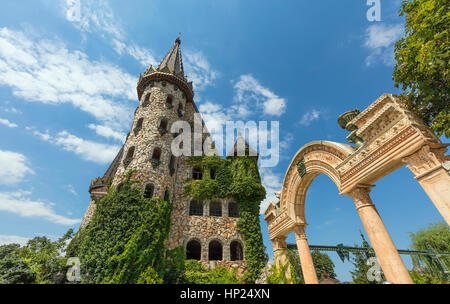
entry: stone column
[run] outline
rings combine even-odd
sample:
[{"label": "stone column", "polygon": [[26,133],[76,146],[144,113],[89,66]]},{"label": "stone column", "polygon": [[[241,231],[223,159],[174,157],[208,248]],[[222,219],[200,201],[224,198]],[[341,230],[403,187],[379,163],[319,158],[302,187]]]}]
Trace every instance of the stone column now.
[{"label": "stone column", "polygon": [[410,156],[403,158],[403,162],[410,164],[407,167],[414,173],[416,179],[432,201],[447,223],[450,224],[450,161],[449,157],[444,155],[447,150],[446,145],[435,145],[435,149],[427,145],[423,146],[422,148]]},{"label": "stone column", "polygon": [[387,281],[398,284],[414,284],[388,232],[369,195],[371,186],[360,186],[353,190],[350,194],[356,206],[356,208],[367,233],[376,255]]},{"label": "stone column", "polygon": [[[276,267],[279,268],[282,266],[285,266],[288,262],[287,249],[286,236],[279,236],[272,239],[271,238],[272,243]],[[290,279],[290,274],[289,267],[286,272],[286,278]]]},{"label": "stone column", "polygon": [[298,225],[294,227],[295,237],[301,265],[302,269],[303,276],[306,284],[318,284],[318,280],[313,261],[312,257],[308,243],[305,232],[305,225]]}]

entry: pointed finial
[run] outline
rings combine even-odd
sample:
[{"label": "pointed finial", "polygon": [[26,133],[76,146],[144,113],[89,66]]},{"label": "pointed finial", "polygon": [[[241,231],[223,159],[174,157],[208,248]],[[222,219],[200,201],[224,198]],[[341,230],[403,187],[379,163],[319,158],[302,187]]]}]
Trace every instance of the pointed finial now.
[{"label": "pointed finial", "polygon": [[179,32],[179,34],[176,40],[175,41],[176,43],[181,44],[180,35],[181,37],[181,32]]}]

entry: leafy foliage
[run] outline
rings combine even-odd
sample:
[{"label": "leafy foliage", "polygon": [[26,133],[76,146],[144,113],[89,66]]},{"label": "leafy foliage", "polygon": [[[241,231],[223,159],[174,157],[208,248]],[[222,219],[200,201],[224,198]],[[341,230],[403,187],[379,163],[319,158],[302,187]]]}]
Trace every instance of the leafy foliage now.
[{"label": "leafy foliage", "polygon": [[406,18],[405,33],[405,38],[400,39],[395,46],[395,57],[397,61],[393,75],[396,87],[401,86],[406,92],[402,94],[405,98],[408,107],[421,117],[439,136],[443,135],[450,137],[450,93],[449,73],[450,45],[449,41],[450,21],[449,5],[447,0],[407,0],[402,3],[399,13]]},{"label": "leafy foliage", "polygon": [[164,243],[168,238],[172,208],[170,203],[159,198],[150,200],[144,197],[142,190],[137,181],[131,179],[132,172],[129,172],[123,180],[119,191],[114,187],[110,187],[108,194],[98,202],[96,211],[89,225],[77,235],[70,245],[69,254],[80,258],[84,282],[91,283],[121,283],[158,282],[165,277],[166,267],[166,256],[171,254],[165,251]]},{"label": "leafy foliage", "polygon": [[241,282],[237,277],[236,270],[229,270],[224,267],[220,266],[216,267],[212,270],[206,270],[200,262],[195,260],[187,260],[185,265],[185,269],[184,278],[182,283],[189,284],[240,284]]},{"label": "leafy foliage", "polygon": [[[288,261],[285,265],[281,265],[277,268],[274,263],[270,270],[271,272],[267,279],[267,284],[304,284],[304,279],[303,275],[300,261],[299,256],[297,251],[292,249],[284,249],[287,256],[287,261]],[[334,264],[327,254],[322,253],[318,251],[314,251],[311,253],[315,269],[319,281],[323,279],[324,272],[325,270],[329,277],[333,279],[337,278],[334,269],[335,265]],[[289,272],[289,276],[285,275]]]},{"label": "leafy foliage", "polygon": [[63,256],[67,241],[73,236],[73,231],[71,228],[64,236],[55,241],[52,241],[46,237],[36,237],[28,241],[26,245],[22,247],[17,244],[11,244],[0,246],[0,281],[5,284],[33,283],[44,284],[59,283],[64,280],[63,274],[67,268],[66,264],[67,258]]},{"label": "leafy foliage", "polygon": [[[426,229],[422,229],[415,233],[410,234],[412,241],[411,245],[414,250],[425,251],[431,250],[437,252],[450,252],[450,228],[443,222],[439,222],[429,225]],[[422,280],[424,285],[427,282],[439,282],[443,283],[449,281],[448,275],[445,274],[445,270],[450,270],[450,257],[441,257],[438,259],[423,255],[419,256],[412,256],[413,263],[416,268],[423,269],[422,274],[421,274],[416,271],[416,276],[417,280]]]},{"label": "leafy foliage", "polygon": [[[243,236],[245,243],[245,253],[247,268],[243,278],[246,283],[253,283],[259,278],[261,270],[264,266],[267,259],[262,239],[262,234],[259,221],[259,208],[260,202],[264,199],[266,194],[265,189],[262,185],[257,165],[257,160],[253,157],[243,156],[226,159],[222,159],[216,156],[191,157],[190,162],[192,166],[201,168],[203,172],[203,180],[190,180],[190,184],[185,189],[185,193],[203,203],[206,200],[230,198],[236,201],[239,205],[240,218],[237,223],[239,229]],[[215,170],[215,178],[211,179],[209,173],[210,168]]]},{"label": "leafy foliage", "polygon": [[[352,253],[351,261],[354,266],[354,270],[351,273],[353,280],[352,284],[380,284],[376,281],[369,281],[367,277],[367,273],[372,266],[367,264],[367,260],[372,257],[375,257],[375,254],[369,243],[365,239],[361,232],[362,242],[362,248],[365,248],[369,250],[361,252]],[[385,276],[380,269],[381,273],[382,281],[386,281]]]}]

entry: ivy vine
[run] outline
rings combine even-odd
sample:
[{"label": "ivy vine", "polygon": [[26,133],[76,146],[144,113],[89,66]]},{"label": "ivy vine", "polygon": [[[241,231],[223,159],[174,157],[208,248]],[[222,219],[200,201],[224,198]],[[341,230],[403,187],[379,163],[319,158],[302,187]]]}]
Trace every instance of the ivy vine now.
[{"label": "ivy vine", "polygon": [[[217,156],[199,156],[190,158],[189,163],[194,167],[201,168],[204,177],[200,180],[189,180],[190,183],[185,188],[185,193],[201,202],[216,199],[232,199],[239,205],[240,217],[237,223],[238,228],[243,237],[245,244],[245,253],[247,268],[243,278],[244,282],[249,283],[254,283],[259,277],[262,269],[265,265],[267,259],[263,242],[259,219],[259,210],[261,201],[265,198],[266,194],[265,188],[262,186],[256,158],[248,156],[242,156],[223,159]],[[211,169],[215,172],[213,180],[209,174]]]}]

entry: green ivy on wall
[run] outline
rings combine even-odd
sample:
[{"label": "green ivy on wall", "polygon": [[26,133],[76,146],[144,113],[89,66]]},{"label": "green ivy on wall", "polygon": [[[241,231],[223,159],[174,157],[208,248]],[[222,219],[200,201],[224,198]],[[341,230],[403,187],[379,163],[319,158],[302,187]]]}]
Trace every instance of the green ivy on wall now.
[{"label": "green ivy on wall", "polygon": [[[258,279],[267,259],[263,242],[259,219],[260,202],[265,198],[266,194],[265,188],[262,186],[256,157],[242,156],[223,159],[217,156],[199,156],[190,158],[189,163],[194,167],[201,168],[204,177],[200,180],[189,180],[190,184],[185,189],[186,194],[202,202],[215,199],[233,199],[239,206],[240,217],[237,223],[238,228],[243,237],[245,244],[245,255],[247,266],[243,279],[245,283],[253,283]],[[214,179],[211,178],[210,173],[211,168],[215,173]]]}]

